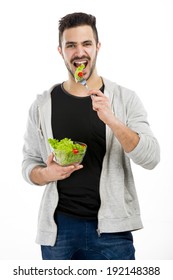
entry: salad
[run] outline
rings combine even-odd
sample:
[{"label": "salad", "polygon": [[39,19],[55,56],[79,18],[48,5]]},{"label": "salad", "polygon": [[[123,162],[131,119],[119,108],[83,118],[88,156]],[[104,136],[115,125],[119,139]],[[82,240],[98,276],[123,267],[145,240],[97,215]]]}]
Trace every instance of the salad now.
[{"label": "salad", "polygon": [[82,63],[81,65],[77,67],[74,75],[76,83],[81,81],[82,79],[83,81],[83,70],[85,67],[84,63],[83,65]]},{"label": "salad", "polygon": [[53,150],[55,157],[55,159],[58,164],[62,166],[66,166],[72,164],[77,164],[81,163],[86,152],[87,147],[88,146],[84,143],[73,141],[71,139],[67,138],[65,138],[59,141],[60,140],[49,138],[48,141]]}]

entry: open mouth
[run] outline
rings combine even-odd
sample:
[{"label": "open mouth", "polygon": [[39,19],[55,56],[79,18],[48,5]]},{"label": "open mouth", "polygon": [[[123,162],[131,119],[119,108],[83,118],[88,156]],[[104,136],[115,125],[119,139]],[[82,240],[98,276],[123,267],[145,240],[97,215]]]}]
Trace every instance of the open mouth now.
[{"label": "open mouth", "polygon": [[85,69],[87,67],[88,63],[88,61],[87,60],[83,60],[77,61],[77,60],[73,62],[73,64],[76,68],[83,64],[85,65]]}]

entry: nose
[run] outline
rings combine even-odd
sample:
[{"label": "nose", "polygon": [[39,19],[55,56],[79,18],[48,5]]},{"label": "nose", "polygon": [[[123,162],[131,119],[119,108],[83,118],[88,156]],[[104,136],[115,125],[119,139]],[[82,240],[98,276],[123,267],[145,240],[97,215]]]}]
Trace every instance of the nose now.
[{"label": "nose", "polygon": [[80,57],[85,53],[84,47],[80,44],[79,43],[76,47],[76,55]]}]

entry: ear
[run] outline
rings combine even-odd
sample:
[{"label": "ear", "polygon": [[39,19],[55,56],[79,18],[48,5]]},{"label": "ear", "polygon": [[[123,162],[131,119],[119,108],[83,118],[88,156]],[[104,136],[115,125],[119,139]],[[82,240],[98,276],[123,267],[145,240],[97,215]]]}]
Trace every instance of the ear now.
[{"label": "ear", "polygon": [[97,47],[97,50],[98,52],[101,46],[101,43],[99,42],[98,41],[97,45],[96,49]]},{"label": "ear", "polygon": [[61,47],[58,46],[57,49],[60,54],[61,55],[62,55],[62,51]]}]

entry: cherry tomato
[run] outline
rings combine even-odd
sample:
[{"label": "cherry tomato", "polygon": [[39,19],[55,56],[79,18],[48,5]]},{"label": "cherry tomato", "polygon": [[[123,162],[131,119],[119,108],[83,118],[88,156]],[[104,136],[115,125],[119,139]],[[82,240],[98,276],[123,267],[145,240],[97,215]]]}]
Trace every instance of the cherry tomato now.
[{"label": "cherry tomato", "polygon": [[83,72],[79,72],[78,75],[79,77],[83,77]]},{"label": "cherry tomato", "polygon": [[77,149],[73,149],[73,153],[76,154],[79,152]]}]

